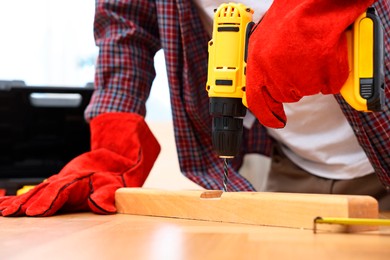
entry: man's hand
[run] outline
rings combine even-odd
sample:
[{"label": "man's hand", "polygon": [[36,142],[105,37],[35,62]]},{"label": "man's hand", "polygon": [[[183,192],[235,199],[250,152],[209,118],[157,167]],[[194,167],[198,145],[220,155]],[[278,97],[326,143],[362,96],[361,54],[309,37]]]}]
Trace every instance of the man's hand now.
[{"label": "man's hand", "polygon": [[142,186],[150,171],[160,151],[160,146],[141,116],[128,113],[107,113],[94,118],[91,122],[91,151],[83,154],[70,161],[58,174],[53,176],[26,193],[19,196],[0,197],[0,216],[50,216],[59,211],[91,211],[101,214],[108,214],[116,212],[114,197],[117,189],[121,187],[138,187]]},{"label": "man's hand", "polygon": [[342,1],[332,0],[275,0],[263,19],[254,30],[249,41],[248,53],[246,94],[249,108],[264,126],[276,128],[283,128],[287,122],[283,107],[284,102],[297,102],[304,96],[312,95],[320,93],[327,94],[334,94],[338,93],[348,77],[349,72],[345,31],[366,8],[375,1],[371,0],[346,0]]}]

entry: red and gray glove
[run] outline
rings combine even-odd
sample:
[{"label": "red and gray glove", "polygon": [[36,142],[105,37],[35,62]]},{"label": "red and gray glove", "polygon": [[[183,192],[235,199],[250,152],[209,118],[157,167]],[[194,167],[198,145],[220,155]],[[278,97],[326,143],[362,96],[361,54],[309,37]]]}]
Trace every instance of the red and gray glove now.
[{"label": "red and gray glove", "polygon": [[90,122],[91,134],[91,151],[83,154],[70,161],[58,174],[52,176],[42,183],[23,195],[4,197],[0,198],[0,216],[50,216],[59,211],[90,211],[100,214],[110,214],[116,212],[114,197],[117,189],[123,187],[139,187],[143,185],[160,151],[160,146],[142,117],[136,114],[128,113],[106,113],[95,118]]},{"label": "red and gray glove", "polygon": [[246,94],[249,108],[264,126],[276,128],[283,128],[287,122],[282,103],[299,101],[302,97],[319,93],[328,94],[334,94],[338,93],[348,77],[349,70],[347,54],[347,45],[345,31],[368,6],[374,2],[373,0],[274,0],[272,5],[251,35],[248,48],[247,79]]}]

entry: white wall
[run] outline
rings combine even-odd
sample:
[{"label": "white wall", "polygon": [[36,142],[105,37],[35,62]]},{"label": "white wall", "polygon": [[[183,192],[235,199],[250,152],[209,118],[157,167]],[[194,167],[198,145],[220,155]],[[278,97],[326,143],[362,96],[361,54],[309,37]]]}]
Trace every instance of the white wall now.
[{"label": "white wall", "polygon": [[2,1],[0,8],[0,79],[5,80],[20,79],[31,85],[83,86],[88,82],[93,81],[94,61],[97,54],[97,49],[94,44],[92,27],[94,11],[94,1],[69,0],[65,1],[53,0],[15,0],[11,1]]}]

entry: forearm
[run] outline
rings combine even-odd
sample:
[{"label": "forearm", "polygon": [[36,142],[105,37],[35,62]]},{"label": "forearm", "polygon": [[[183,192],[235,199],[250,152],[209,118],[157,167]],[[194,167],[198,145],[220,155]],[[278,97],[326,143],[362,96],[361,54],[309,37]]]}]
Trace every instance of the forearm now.
[{"label": "forearm", "polygon": [[96,66],[95,81],[95,89],[92,100],[85,113],[87,120],[91,119],[99,114],[107,112],[134,112],[143,115],[146,113],[145,105],[155,74],[153,57],[160,46],[157,22],[154,3],[150,1],[109,1],[97,0],[96,7],[94,25],[94,33],[96,44],[99,48],[99,54]]}]

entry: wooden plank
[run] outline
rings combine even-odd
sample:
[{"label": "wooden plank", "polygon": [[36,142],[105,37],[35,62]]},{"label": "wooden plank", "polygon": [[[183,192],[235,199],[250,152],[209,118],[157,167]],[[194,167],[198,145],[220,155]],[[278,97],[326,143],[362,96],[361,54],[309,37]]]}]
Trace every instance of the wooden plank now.
[{"label": "wooden plank", "polygon": [[[167,217],[211,221],[247,224],[273,226],[309,229],[313,229],[313,220],[319,216],[323,217],[378,218],[378,203],[374,198],[369,196],[314,194],[257,192],[229,192],[192,190],[194,191],[175,191],[135,188],[122,188],[116,191],[116,206],[119,213],[138,215]],[[376,226],[359,226],[327,225],[318,225],[319,230],[345,231],[347,232],[377,230]]]}]

